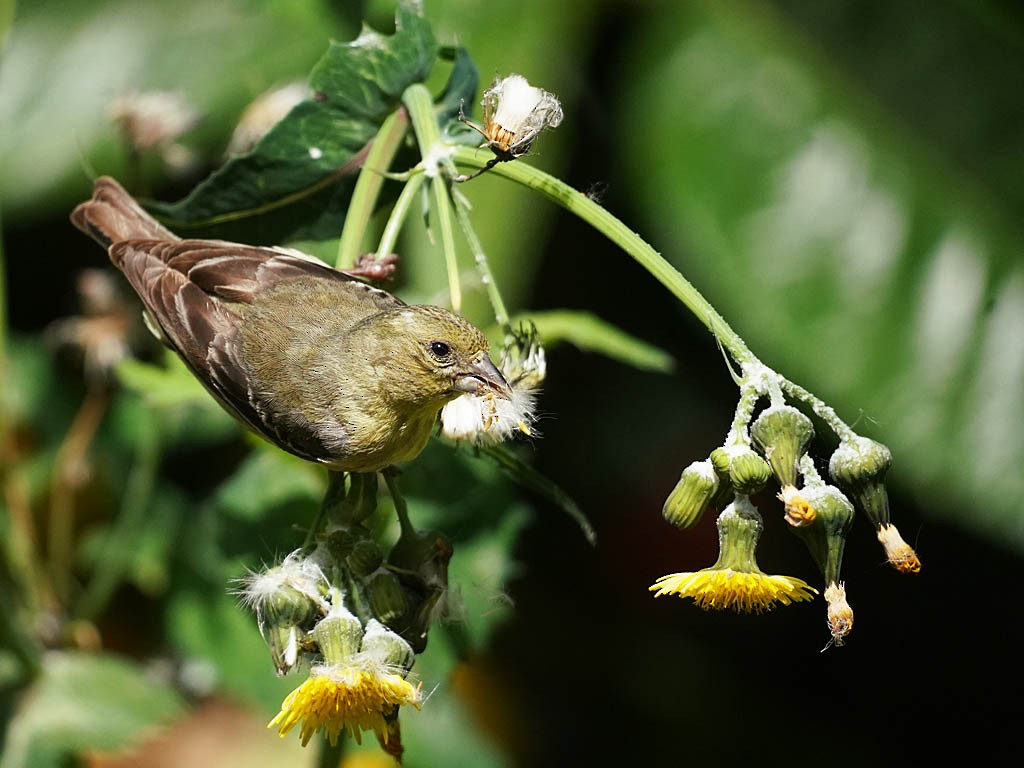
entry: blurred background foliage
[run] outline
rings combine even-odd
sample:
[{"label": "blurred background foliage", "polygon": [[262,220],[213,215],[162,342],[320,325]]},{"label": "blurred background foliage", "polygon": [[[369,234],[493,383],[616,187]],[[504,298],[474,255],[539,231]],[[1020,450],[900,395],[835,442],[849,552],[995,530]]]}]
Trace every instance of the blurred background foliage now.
[{"label": "blurred background foliage", "polygon": [[[736,395],[713,339],[642,271],[591,231],[525,191],[486,175],[463,187],[506,300],[514,310],[587,310],[673,356],[674,373],[647,372],[564,344],[551,353],[540,438],[528,449],[534,464],[576,498],[598,529],[595,549],[547,501],[521,494],[486,463],[436,445],[403,475],[415,520],[451,534],[464,611],[434,632],[416,671],[436,691],[421,711],[403,716],[410,765],[675,764],[695,760],[827,761],[830,765],[915,764],[962,748],[995,764],[1009,764],[1021,715],[1010,586],[1020,574],[1024,532],[1024,266],[1020,248],[1024,195],[1024,9],[1011,2],[577,0],[573,2],[428,0],[425,11],[440,41],[465,45],[486,82],[493,73],[520,72],[560,96],[568,118],[528,159],[594,196],[655,245],[701,289],[765,361],[820,395],[863,432],[892,446],[894,518],[925,562],[921,577],[903,579],[885,568],[869,527],[859,520],[850,539],[844,573],[858,623],[846,647],[817,653],[828,637],[820,602],[757,617],[703,614],[680,601],[651,600],[645,587],[663,573],[711,564],[716,541],[711,520],[681,536],[660,521],[660,506],[683,466],[721,443]],[[297,546],[323,492],[319,472],[246,439],[182,377],[152,376],[161,355],[138,336],[142,362],[123,370],[118,387],[90,383],[74,350],[56,343],[55,320],[79,313],[80,270],[105,267],[103,254],[66,223],[71,206],[88,196],[92,174],[133,175],[155,199],[178,200],[218,162],[243,106],[271,85],[306,76],[331,39],[351,40],[363,19],[387,31],[394,5],[314,0],[154,1],[0,1],[0,211],[3,227],[3,540],[17,572],[5,569],[0,711],[8,725],[0,766],[54,765],[82,746],[105,751],[142,741],[148,748],[96,759],[100,765],[182,765],[196,748],[208,764],[309,764],[313,756],[261,727],[296,680],[274,678],[254,624],[225,590],[230,579]],[[111,100],[131,90],[177,89],[204,117],[183,139],[195,163],[171,170],[156,155],[130,159],[106,115]],[[411,228],[403,241],[402,297],[443,301],[445,274],[425,231]],[[52,650],[29,688],[18,659],[34,657],[11,629],[25,607],[72,605],[72,615],[33,614]],[[795,539],[769,524],[760,556],[765,569],[814,579],[813,566]],[[45,562],[18,562],[25,514],[34,518]],[[469,295],[468,314],[487,320],[483,293]],[[175,722],[162,736],[149,726]]]}]

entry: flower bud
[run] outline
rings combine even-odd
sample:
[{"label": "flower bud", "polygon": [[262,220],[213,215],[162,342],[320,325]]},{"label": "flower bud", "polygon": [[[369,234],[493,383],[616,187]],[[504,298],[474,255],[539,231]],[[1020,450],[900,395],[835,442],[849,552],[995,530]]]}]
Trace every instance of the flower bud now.
[{"label": "flower bud", "polygon": [[885,445],[865,437],[857,436],[842,441],[830,458],[829,473],[838,486],[846,492],[860,509],[868,516],[877,528],[890,522],[889,504],[884,479],[892,460],[891,452]]},{"label": "flower bud", "polygon": [[770,466],[758,455],[746,445],[729,445],[731,446],[716,448],[710,455],[710,460],[721,480],[727,481],[719,485],[727,485],[738,493],[749,495],[762,489],[771,475]]},{"label": "flower bud", "polygon": [[350,552],[345,558],[345,564],[354,576],[361,577],[373,573],[383,562],[383,553],[378,545],[373,540],[365,539],[354,543]]},{"label": "flower bud", "polygon": [[365,592],[371,611],[381,622],[388,623],[395,618],[404,614],[409,609],[409,602],[398,578],[394,573],[385,568],[380,568],[368,578],[365,584]]},{"label": "flower bud", "polygon": [[363,636],[363,627],[358,618],[345,608],[339,595],[335,593],[335,602],[330,611],[313,629],[310,634],[317,644],[327,664],[337,664],[348,658],[359,650]]},{"label": "flower bud", "polygon": [[404,531],[395,544],[388,557],[388,564],[396,570],[419,578],[427,587],[445,590],[448,584],[448,564],[453,553],[453,549],[450,540],[441,532],[426,529],[417,531]]},{"label": "flower bud", "polygon": [[290,671],[298,662],[299,645],[306,632],[301,628],[311,625],[317,614],[317,605],[305,595],[289,587],[285,586],[263,600],[257,610],[258,626],[270,653],[277,675],[283,675]]},{"label": "flower bud", "polygon": [[730,450],[729,476],[731,484],[735,491],[740,494],[749,495],[757,492],[764,488],[771,475],[771,468],[765,460],[749,447],[741,446]]},{"label": "flower bud", "polygon": [[768,461],[774,474],[782,486],[796,486],[798,478],[798,467],[800,459],[814,435],[814,429],[811,420],[799,410],[789,405],[779,405],[766,408],[751,425],[750,432],[752,439]]},{"label": "flower bud", "polygon": [[700,462],[694,462],[685,468],[678,482],[666,500],[663,507],[663,516],[669,523],[683,530],[690,528],[697,524],[708,504],[715,495],[719,485],[718,475],[711,461],[707,460]]},{"label": "flower bud", "polygon": [[255,614],[260,632],[266,642],[278,674],[285,674],[293,668],[298,660],[299,646],[317,617],[327,610],[328,604],[324,597],[328,588],[324,575],[314,558],[305,556],[298,550],[285,557],[281,564],[249,575],[239,581],[243,585],[239,592],[242,600]]},{"label": "flower bud", "polygon": [[792,529],[804,542],[822,573],[826,584],[838,582],[847,534],[853,522],[854,514],[853,506],[844,494],[836,487],[825,485],[814,485],[801,489],[800,494],[816,512],[811,524],[796,527]]},{"label": "flower bud", "polygon": [[412,667],[415,657],[412,647],[399,635],[377,620],[372,619],[367,622],[365,633],[363,636],[361,650],[375,659],[378,663],[403,670],[403,678]]}]

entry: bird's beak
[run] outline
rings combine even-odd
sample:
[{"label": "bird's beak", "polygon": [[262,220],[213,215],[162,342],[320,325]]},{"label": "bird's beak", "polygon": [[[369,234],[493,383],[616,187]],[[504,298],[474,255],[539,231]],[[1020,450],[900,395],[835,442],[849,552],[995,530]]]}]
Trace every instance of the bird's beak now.
[{"label": "bird's beak", "polygon": [[490,391],[506,399],[511,399],[512,389],[495,365],[485,354],[474,361],[455,377],[453,389],[460,392],[467,392],[473,394],[483,394]]}]

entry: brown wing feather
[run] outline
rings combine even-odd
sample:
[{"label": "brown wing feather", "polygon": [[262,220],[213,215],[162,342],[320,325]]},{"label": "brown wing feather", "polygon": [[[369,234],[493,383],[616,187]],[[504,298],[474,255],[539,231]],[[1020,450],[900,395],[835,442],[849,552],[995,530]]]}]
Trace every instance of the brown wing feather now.
[{"label": "brown wing feather", "polygon": [[123,240],[137,238],[167,240],[177,239],[175,235],[158,222],[149,214],[111,177],[101,177],[95,181],[92,199],[77,206],[71,214],[73,224],[105,247]]},{"label": "brown wing feather", "polygon": [[180,239],[156,221],[114,180],[105,176],[96,181],[93,198],[77,206],[71,216],[74,225],[106,247],[113,263],[123,272],[172,347],[205,387],[236,417],[301,456],[314,460],[322,458],[322,446],[314,440],[305,445],[309,425],[297,429],[274,411],[272,403],[263,401],[266,395],[253,391],[238,338],[248,308],[262,293],[293,279],[316,279],[345,284],[349,305],[341,309],[356,318],[404,305],[399,299],[302,254],[276,248],[264,248],[214,240]]}]

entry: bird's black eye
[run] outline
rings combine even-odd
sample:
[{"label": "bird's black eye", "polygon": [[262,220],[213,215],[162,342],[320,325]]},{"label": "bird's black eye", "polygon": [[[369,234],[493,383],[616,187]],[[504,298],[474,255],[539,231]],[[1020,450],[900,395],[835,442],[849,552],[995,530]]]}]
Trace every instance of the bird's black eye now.
[{"label": "bird's black eye", "polygon": [[451,352],[451,348],[448,343],[441,341],[432,341],[429,345],[430,352],[436,359],[443,359],[448,357]]}]

